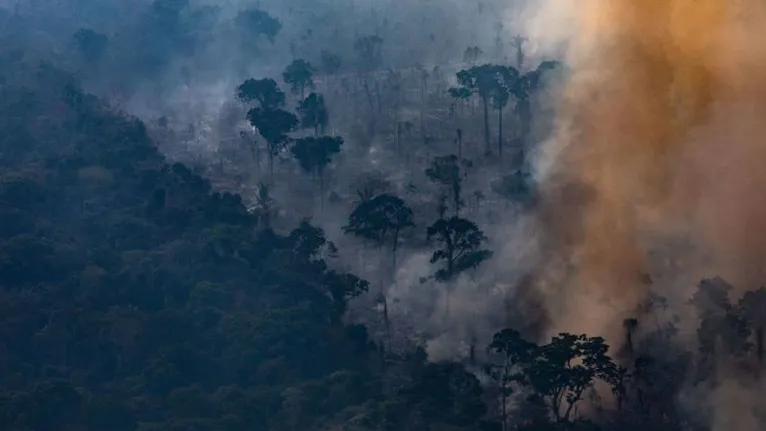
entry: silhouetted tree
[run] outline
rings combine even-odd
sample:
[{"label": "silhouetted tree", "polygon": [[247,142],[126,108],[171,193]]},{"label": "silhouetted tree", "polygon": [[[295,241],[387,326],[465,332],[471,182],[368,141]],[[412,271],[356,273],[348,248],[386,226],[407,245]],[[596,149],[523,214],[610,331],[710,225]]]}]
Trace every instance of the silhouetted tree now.
[{"label": "silhouetted tree", "polygon": [[591,337],[561,333],[545,345],[540,346],[533,359],[524,370],[525,381],[534,392],[537,401],[546,406],[557,422],[569,422],[574,419],[575,407],[582,399],[586,390],[592,387],[596,379],[609,381],[618,369],[607,354],[608,346],[601,337]]},{"label": "silhouetted tree", "polygon": [[470,63],[473,67],[484,52],[477,46],[469,47],[464,51],[463,62]]},{"label": "silhouetted tree", "polygon": [[244,102],[258,102],[260,107],[265,110],[272,110],[283,107],[285,103],[285,96],[284,92],[280,90],[277,83],[272,79],[257,79],[249,78],[237,87],[237,95],[238,99]]},{"label": "silhouetted tree", "polygon": [[330,76],[334,75],[339,71],[342,64],[341,58],[336,54],[330,51],[322,50],[320,56],[321,72]]},{"label": "silhouetted tree", "polygon": [[261,135],[267,142],[271,176],[273,179],[274,167],[274,159],[285,147],[290,140],[288,133],[294,130],[298,126],[299,122],[298,118],[292,113],[279,109],[266,109],[259,107],[248,110],[247,118],[251,125],[256,128]]},{"label": "silhouetted tree", "polygon": [[485,151],[488,155],[491,151],[491,147],[489,125],[489,104],[493,94],[498,87],[498,81],[501,68],[491,64],[487,64],[479,66],[475,66],[467,70],[463,70],[457,73],[457,79],[459,84],[473,94],[477,94],[482,102],[484,118]]},{"label": "silhouetted tree", "polygon": [[340,152],[341,145],[344,143],[343,138],[339,137],[321,136],[323,137],[306,137],[296,139],[294,144],[291,150],[293,155],[304,171],[313,175],[318,179],[320,190],[320,198],[323,206],[324,200],[324,171],[331,161],[333,156]]},{"label": "silhouetted tree", "polygon": [[755,352],[760,366],[764,365],[764,332],[766,329],[766,287],[762,287],[757,290],[746,292],[739,302],[739,307],[753,330],[755,341]]},{"label": "silhouetted tree", "polygon": [[[401,232],[414,226],[413,217],[413,212],[401,198],[388,194],[381,194],[371,198],[363,195],[350,215],[347,223],[343,228],[344,233],[353,235],[381,246],[390,242],[392,254],[392,260],[391,271],[394,281],[396,280],[397,254],[399,247],[399,240]],[[389,345],[391,341],[388,301],[382,287],[384,282],[381,278],[381,289],[379,293],[379,299],[383,306],[383,316]]]},{"label": "silhouetted tree", "polygon": [[462,178],[457,156],[453,155],[448,155],[434,158],[431,162],[430,166],[426,169],[425,174],[432,182],[449,187],[451,194],[451,198],[456,217],[458,216],[463,205],[461,193],[462,189]]},{"label": "silhouetted tree", "polygon": [[518,71],[511,67],[497,66],[496,83],[494,88],[491,93],[492,107],[498,111],[498,156],[502,159],[503,147],[503,110],[507,105],[511,96],[518,97],[520,89],[520,77]]},{"label": "silhouetted tree", "polygon": [[528,365],[535,356],[538,346],[533,343],[526,341],[519,332],[513,329],[504,329],[493,336],[492,342],[489,347],[491,351],[502,356],[502,362],[496,367],[490,367],[490,372],[496,379],[500,381],[501,399],[501,415],[502,431],[509,430],[507,406],[508,408],[508,398],[513,392],[512,383],[519,385],[524,383],[523,367]]},{"label": "silhouetted tree", "polygon": [[700,326],[697,332],[698,336],[699,348],[703,361],[702,373],[715,369],[716,359],[726,356],[741,356],[749,350],[750,346],[747,340],[750,335],[746,320],[730,302],[729,297],[729,292],[733,287],[719,277],[702,280],[699,284],[697,290],[689,302],[697,308],[700,319]]},{"label": "silhouetted tree", "polygon": [[95,62],[101,59],[105,52],[108,44],[108,40],[107,36],[96,32],[91,29],[84,28],[77,31],[73,36],[73,37],[78,49],[86,61],[90,63]]},{"label": "silhouetted tree", "polygon": [[276,37],[282,28],[281,22],[277,19],[273,17],[268,13],[259,9],[247,9],[239,13],[236,19],[237,23],[249,33],[252,37],[265,36],[273,45]]},{"label": "silhouetted tree", "polygon": [[440,218],[427,228],[427,240],[436,240],[438,247],[430,259],[431,264],[443,261],[443,266],[436,271],[434,276],[437,281],[444,282],[449,282],[466,270],[476,268],[492,256],[492,252],[482,248],[483,244],[488,239],[473,221],[454,216],[449,218]]},{"label": "silhouetted tree", "polygon": [[365,199],[359,202],[349,217],[348,223],[343,228],[345,233],[354,235],[374,242],[381,245],[389,241],[392,248],[393,269],[396,269],[396,259],[399,243],[400,234],[403,230],[414,226],[413,219],[413,212],[401,198],[388,194],[381,194],[369,199]]},{"label": "silhouetted tree", "polygon": [[371,80],[374,80],[373,71],[381,67],[383,62],[382,53],[382,49],[383,39],[376,35],[358,38],[354,43],[354,48],[359,58],[360,64],[360,75],[363,87],[369,103],[372,113],[375,109],[375,104],[372,91],[370,88]]},{"label": "silhouetted tree", "polygon": [[290,85],[291,91],[295,94],[300,94],[301,100],[305,99],[305,92],[306,88],[314,89],[313,74],[314,70],[310,63],[302,59],[296,59],[284,69],[282,76],[285,82]]},{"label": "silhouetted tree", "polygon": [[259,227],[266,228],[271,228],[271,222],[274,211],[275,200],[271,196],[269,184],[264,183],[258,183],[254,199],[254,203],[250,210],[257,218]]},{"label": "silhouetted tree", "polygon": [[300,104],[297,109],[298,114],[299,114],[302,127],[314,129],[315,136],[319,136],[320,134],[324,134],[325,129],[329,121],[329,115],[324,98],[321,94],[311,92]]}]

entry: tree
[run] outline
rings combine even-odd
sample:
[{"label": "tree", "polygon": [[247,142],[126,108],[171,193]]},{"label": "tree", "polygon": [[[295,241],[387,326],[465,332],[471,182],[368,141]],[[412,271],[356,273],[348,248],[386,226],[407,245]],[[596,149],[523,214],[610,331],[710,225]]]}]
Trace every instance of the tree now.
[{"label": "tree", "polygon": [[729,292],[734,288],[718,276],[714,278],[702,280],[699,284],[697,290],[689,302],[696,307],[700,318],[700,325],[697,332],[700,352],[704,363],[703,371],[715,369],[716,359],[724,355],[740,356],[749,350],[750,346],[748,340],[750,333],[746,320],[739,310],[730,303]]},{"label": "tree", "polygon": [[358,55],[361,62],[361,69],[367,71],[371,71],[381,66],[382,62],[382,47],[383,39],[376,35],[369,36],[358,38],[354,43],[354,48]]},{"label": "tree", "polygon": [[485,151],[488,155],[491,151],[490,149],[489,114],[489,103],[492,96],[498,87],[498,79],[502,72],[502,68],[491,64],[479,65],[466,70],[462,70],[457,73],[457,79],[459,84],[473,94],[478,94],[481,100],[483,108],[484,118]]},{"label": "tree", "polygon": [[525,43],[529,41],[527,38],[520,35],[516,35],[512,40],[512,45],[516,52],[516,66],[517,70],[522,70],[525,58],[525,54],[524,47]]},{"label": "tree", "polygon": [[250,36],[254,37],[265,36],[273,45],[276,37],[282,28],[281,22],[266,12],[259,9],[247,9],[239,13],[236,20],[240,27],[246,30]]},{"label": "tree", "polygon": [[498,156],[502,159],[503,145],[503,110],[507,105],[511,96],[519,98],[520,84],[519,72],[512,67],[497,66],[496,83],[491,93],[492,104],[494,109],[498,110]]},{"label": "tree", "polygon": [[274,208],[275,200],[271,197],[269,184],[263,183],[259,183],[257,186],[257,190],[254,199],[255,202],[249,211],[255,215],[258,221],[259,227],[266,228],[271,228],[271,219],[274,212]]},{"label": "tree", "polygon": [[381,66],[383,61],[382,56],[382,47],[383,39],[376,35],[358,38],[354,43],[354,48],[358,55],[360,63],[360,73],[362,84],[372,112],[375,110],[375,104],[370,86],[370,80],[373,79],[372,72]]},{"label": "tree", "polygon": [[558,422],[570,422],[573,418],[574,408],[583,397],[584,392],[593,386],[595,379],[611,381],[618,369],[607,354],[608,347],[603,338],[562,333],[552,338],[549,343],[538,348],[535,356],[529,363],[524,371],[525,382],[534,392],[536,400],[546,406]]},{"label": "tree", "polygon": [[325,129],[329,121],[329,116],[324,97],[320,94],[312,92],[301,102],[297,109],[299,116],[300,116],[301,126],[305,128],[313,128],[315,136],[319,136],[320,134],[324,134]]},{"label": "tree", "polygon": [[504,176],[492,182],[491,187],[492,191],[512,202],[516,202],[523,205],[528,205],[534,202],[535,198],[535,192],[533,186],[533,180],[531,174],[518,168],[513,174]]},{"label": "tree", "polygon": [[[397,257],[400,235],[403,230],[414,227],[412,210],[401,198],[388,194],[381,194],[374,197],[367,197],[363,190],[360,194],[360,200],[350,215],[347,223],[343,228],[344,233],[354,235],[365,240],[371,241],[380,246],[390,242],[392,253],[392,260],[391,271],[396,281]],[[390,345],[390,326],[387,299],[382,288],[383,281],[381,278],[381,289],[379,296],[383,306],[383,314],[387,337]]]},{"label": "tree", "polygon": [[313,76],[314,70],[310,63],[302,59],[296,59],[285,68],[282,75],[285,82],[290,85],[291,91],[295,94],[300,94],[302,101],[305,97],[305,92],[306,88],[314,88]]},{"label": "tree", "polygon": [[492,252],[481,247],[487,238],[477,225],[471,221],[455,216],[448,218],[440,218],[427,229],[427,240],[435,239],[439,247],[432,255],[430,263],[444,262],[443,266],[437,270],[434,276],[437,281],[444,282],[451,282],[461,273],[467,270],[476,268],[492,256]]},{"label": "tree", "polygon": [[454,100],[459,107],[459,112],[462,120],[464,110],[464,106],[467,101],[471,98],[472,94],[471,90],[465,87],[453,87],[448,90],[450,95]]},{"label": "tree", "polygon": [[400,234],[403,230],[414,226],[413,219],[413,212],[401,198],[388,194],[380,194],[373,198],[360,201],[350,215],[348,222],[343,228],[344,232],[372,241],[380,245],[390,241],[392,249],[393,268],[395,269]]},{"label": "tree", "polygon": [[757,290],[746,292],[739,302],[739,307],[753,329],[755,336],[755,348],[756,356],[760,365],[763,366],[764,360],[764,332],[766,329],[766,287],[762,287]]},{"label": "tree", "polygon": [[563,68],[560,62],[554,61],[545,61],[539,64],[537,68],[522,75],[518,76],[515,91],[512,92],[516,100],[515,110],[519,123],[521,129],[519,134],[522,144],[526,142],[531,129],[532,115],[531,99],[534,94],[547,88],[551,82],[561,78],[560,75]]},{"label": "tree", "polygon": [[341,58],[336,54],[326,50],[322,50],[320,54],[320,58],[321,70],[324,74],[330,75],[334,75],[339,71],[342,64]]},{"label": "tree", "polygon": [[261,135],[266,140],[270,166],[270,174],[273,179],[274,167],[274,159],[285,147],[290,139],[287,134],[295,129],[299,123],[298,118],[292,113],[279,109],[266,109],[259,107],[248,110],[247,118],[251,125],[256,128]]},{"label": "tree", "polygon": [[[494,353],[500,354],[502,358],[502,362],[499,366],[499,375],[495,375],[500,381],[501,388],[502,430],[504,431],[509,430],[507,409],[508,397],[513,393],[511,384],[515,382],[520,384],[524,382],[523,377],[523,367],[529,364],[537,351],[538,346],[525,340],[517,330],[507,328],[497,333],[493,336],[493,340],[489,347]],[[497,367],[491,371],[497,371]]]},{"label": "tree", "polygon": [[461,194],[462,186],[462,178],[457,156],[453,155],[449,155],[434,158],[431,162],[430,166],[425,171],[426,176],[433,182],[450,188],[452,197],[452,202],[455,211],[455,215],[458,216],[463,205]]},{"label": "tree", "polygon": [[274,80],[269,78],[263,79],[258,79],[249,78],[237,87],[237,98],[243,102],[258,102],[261,108],[265,110],[272,110],[283,107],[285,103],[285,95]]},{"label": "tree", "polygon": [[78,49],[87,62],[92,63],[101,59],[105,52],[108,44],[108,40],[107,36],[96,32],[91,29],[84,28],[77,31],[73,36],[73,37]]},{"label": "tree", "polygon": [[320,187],[320,198],[323,206],[324,198],[324,170],[331,161],[332,157],[339,152],[342,145],[344,143],[343,138],[339,137],[321,136],[323,137],[311,137],[297,138],[291,150],[293,155],[305,172],[310,173],[318,179]]},{"label": "tree", "polygon": [[484,52],[477,46],[472,46],[474,47],[469,47],[465,50],[464,54],[463,59],[465,63],[470,63],[473,67]]}]

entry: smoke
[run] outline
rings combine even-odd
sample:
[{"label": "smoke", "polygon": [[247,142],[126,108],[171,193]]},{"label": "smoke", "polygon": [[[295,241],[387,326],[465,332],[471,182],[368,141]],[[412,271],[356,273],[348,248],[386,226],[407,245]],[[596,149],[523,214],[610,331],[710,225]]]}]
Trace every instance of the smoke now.
[{"label": "smoke", "polygon": [[[548,296],[552,332],[563,330],[615,336],[621,320],[634,315],[648,293],[646,274],[661,270],[648,257],[651,251],[677,237],[687,237],[692,248],[665,247],[665,257],[684,261],[686,275],[720,274],[741,288],[753,288],[763,281],[761,257],[766,249],[766,236],[760,228],[766,214],[766,200],[757,187],[766,177],[759,164],[766,152],[760,138],[766,130],[759,119],[766,113],[766,89],[761,76],[766,63],[766,51],[757,41],[763,36],[764,6],[760,1],[628,0],[593,0],[578,3],[553,0],[533,8],[528,32],[539,41],[537,49],[542,52],[566,48],[566,61],[571,73],[559,105],[556,134],[537,153],[536,167],[545,198],[541,212],[550,228],[552,262],[564,261],[567,270],[551,272],[546,264],[540,270],[541,284],[564,285],[562,289],[543,289]],[[690,288],[677,282],[658,287],[671,290],[668,295],[681,297],[678,291]]]},{"label": "smoke", "polygon": [[[760,286],[766,281],[763,258],[766,254],[766,195],[760,190],[766,179],[761,160],[766,160],[766,80],[766,47],[760,43],[766,31],[766,4],[757,0],[592,0],[580,2],[553,0],[527,6],[527,31],[537,53],[565,52],[569,75],[557,109],[555,134],[535,154],[536,173],[543,192],[543,204],[537,217],[546,228],[544,258],[536,273],[538,289],[544,295],[548,318],[548,333],[569,332],[603,335],[619,344],[623,318],[636,317],[651,288],[668,297],[677,315],[689,315],[683,304],[700,278],[720,275],[739,289],[735,294]],[[712,429],[761,429],[755,411],[764,407],[757,397],[760,387],[739,383],[742,374],[732,366],[717,373],[723,384],[714,385],[687,401],[694,406],[706,405]],[[682,323],[688,333],[697,326],[693,318]]]}]

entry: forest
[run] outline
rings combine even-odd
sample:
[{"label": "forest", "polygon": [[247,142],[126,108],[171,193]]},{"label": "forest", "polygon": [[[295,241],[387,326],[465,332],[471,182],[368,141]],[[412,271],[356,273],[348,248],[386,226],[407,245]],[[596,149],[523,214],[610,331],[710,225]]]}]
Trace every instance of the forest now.
[{"label": "forest", "polygon": [[[619,42],[598,61],[553,38],[556,15],[538,5],[560,1],[323,0],[138,0],[8,0],[0,8],[0,431],[747,431],[764,429],[766,294],[758,220],[766,211],[759,204],[756,145],[740,135],[761,136],[758,127],[737,119],[766,116],[766,101],[722,118],[702,105],[728,90],[697,96],[724,79],[750,83],[749,75],[681,61],[685,38],[678,35],[672,60],[657,61],[653,36],[655,15],[637,13],[625,32],[646,43]],[[665,84],[694,102],[666,109]],[[720,100],[751,101],[763,85],[741,85],[744,91]],[[667,27],[703,29],[668,17]],[[617,76],[587,80],[600,67]]]}]

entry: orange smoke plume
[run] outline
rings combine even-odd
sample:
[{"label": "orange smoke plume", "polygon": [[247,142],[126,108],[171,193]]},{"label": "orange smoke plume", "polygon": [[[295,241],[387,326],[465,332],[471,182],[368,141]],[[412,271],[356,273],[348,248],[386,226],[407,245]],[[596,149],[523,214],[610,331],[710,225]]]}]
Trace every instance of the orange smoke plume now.
[{"label": "orange smoke plume", "polygon": [[[572,70],[559,111],[557,135],[544,147],[543,154],[556,154],[551,173],[543,179],[544,208],[557,235],[568,238],[564,253],[572,269],[560,281],[564,289],[553,294],[558,308],[550,310],[554,332],[562,330],[610,335],[623,319],[634,315],[647,293],[646,274],[655,270],[648,258],[649,251],[674,235],[685,235],[692,242],[694,251],[671,251],[671,257],[695,262],[688,269],[709,275],[720,275],[748,289],[766,281],[763,260],[766,255],[766,190],[766,124],[766,45],[761,43],[766,31],[766,3],[759,0],[578,0],[575,14],[577,34],[571,42],[569,64]],[[573,184],[587,189],[587,198],[566,198]]]}]

